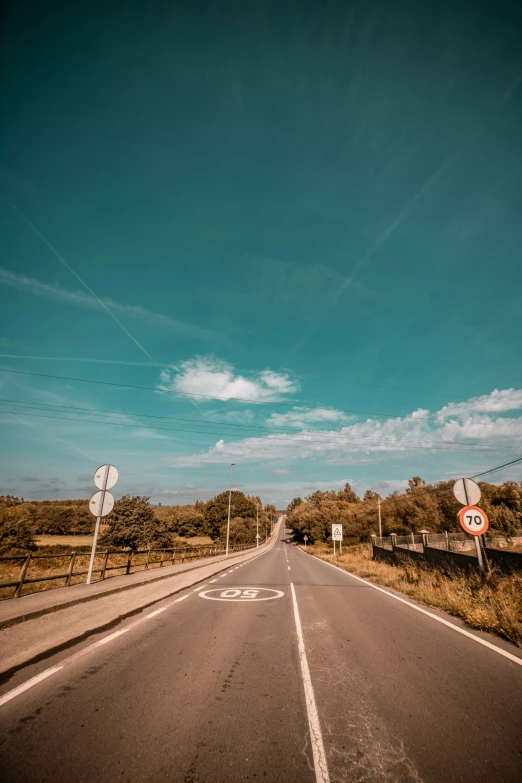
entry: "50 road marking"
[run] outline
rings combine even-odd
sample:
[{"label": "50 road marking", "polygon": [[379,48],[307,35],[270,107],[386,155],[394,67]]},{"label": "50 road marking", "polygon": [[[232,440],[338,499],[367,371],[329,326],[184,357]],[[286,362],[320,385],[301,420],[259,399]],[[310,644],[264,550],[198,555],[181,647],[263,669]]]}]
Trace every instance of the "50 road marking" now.
[{"label": "50 road marking", "polygon": [[[246,603],[247,602],[272,600],[283,597],[285,592],[266,588],[259,588],[235,587],[226,589],[218,588],[210,589],[199,593],[199,597],[211,600]],[[272,595],[262,595],[269,593]],[[210,595],[211,593],[218,595]]]}]

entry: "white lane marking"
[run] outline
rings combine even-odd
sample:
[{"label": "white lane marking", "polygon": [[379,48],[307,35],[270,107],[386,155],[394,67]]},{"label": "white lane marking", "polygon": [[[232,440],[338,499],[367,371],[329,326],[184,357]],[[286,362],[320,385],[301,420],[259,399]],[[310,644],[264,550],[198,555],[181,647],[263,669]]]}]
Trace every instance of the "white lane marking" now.
[{"label": "white lane marking", "polygon": [[48,677],[61,670],[64,667],[60,665],[51,668],[37,675],[21,685],[6,694],[0,698],[0,706],[1,706]]},{"label": "white lane marking", "polygon": [[[187,593],[171,602],[165,606],[143,617],[126,627],[98,641],[74,654],[65,660],[59,665],[54,666],[44,671],[0,697],[0,707],[22,693],[38,684],[40,682],[60,671],[66,666],[95,649],[122,635],[139,624],[167,609],[174,604],[182,601],[189,597],[190,593]],[[240,565],[243,565],[253,561],[249,560]],[[258,555],[255,559],[262,555]]]},{"label": "white lane marking", "polygon": [[163,607],[161,608],[156,610],[152,612],[149,615],[148,614],[146,619],[149,619],[157,615],[166,610],[167,607]]},{"label": "white lane marking", "polygon": [[522,666],[522,659],[504,650],[489,642],[478,637],[464,629],[459,627],[448,621],[420,607],[405,599],[393,594],[385,589],[374,584],[326,561],[315,558],[313,558],[340,571],[344,574],[361,582],[367,586],[379,591],[392,598],[408,606],[457,632],[490,649],[517,664]]},{"label": "white lane marking", "polygon": [[210,580],[210,583],[214,583],[218,580],[216,579],[212,579],[214,580]]},{"label": "white lane marking", "polygon": [[117,631],[85,648],[74,654],[57,665],[50,668],[42,672],[16,688],[0,697],[0,707],[4,704],[45,679],[61,670],[66,666],[95,649],[104,645],[122,635],[151,617],[160,613],[171,607],[171,606],[188,598],[190,594],[186,594],[171,602],[165,606],[137,620],[126,627]]},{"label": "white lane marking", "polygon": [[[105,644],[111,641],[127,632],[130,628],[132,626],[127,627],[115,632],[99,641],[100,646]],[[148,615],[147,618],[148,620]]]},{"label": "white lane marking", "polygon": [[291,588],[300,662],[303,681],[313,755],[316,779],[317,783],[329,783],[330,779],[320,724],[306,653],[299,612],[294,585],[292,582]]},{"label": "white lane marking", "polygon": [[289,565],[288,568],[289,572],[291,569]]}]

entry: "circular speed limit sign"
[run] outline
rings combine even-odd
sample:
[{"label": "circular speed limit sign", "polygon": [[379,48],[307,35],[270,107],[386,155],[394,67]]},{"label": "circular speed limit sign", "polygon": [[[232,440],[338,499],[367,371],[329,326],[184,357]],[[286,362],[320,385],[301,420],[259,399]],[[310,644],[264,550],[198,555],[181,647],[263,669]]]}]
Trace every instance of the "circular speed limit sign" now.
[{"label": "circular speed limit sign", "polygon": [[474,535],[479,535],[483,534],[487,531],[489,523],[488,518],[484,511],[476,506],[466,506],[459,511],[458,515],[460,523],[465,532]]}]

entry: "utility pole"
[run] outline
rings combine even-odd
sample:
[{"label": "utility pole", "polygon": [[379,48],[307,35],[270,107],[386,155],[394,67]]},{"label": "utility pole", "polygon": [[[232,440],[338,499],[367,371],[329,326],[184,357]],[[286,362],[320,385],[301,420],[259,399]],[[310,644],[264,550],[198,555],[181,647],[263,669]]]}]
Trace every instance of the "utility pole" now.
[{"label": "utility pole", "polygon": [[226,547],[226,557],[228,557],[229,549],[230,520],[231,514],[231,503],[232,481],[232,468],[235,464],[233,462],[230,466],[230,489],[229,493],[228,516],[227,526]]},{"label": "utility pole", "polygon": [[378,498],[378,514],[379,532],[379,536],[382,540],[382,532],[381,513],[380,498]]},{"label": "utility pole", "polygon": [[258,530],[259,523],[258,504],[256,504],[256,548],[259,547],[259,528]]}]

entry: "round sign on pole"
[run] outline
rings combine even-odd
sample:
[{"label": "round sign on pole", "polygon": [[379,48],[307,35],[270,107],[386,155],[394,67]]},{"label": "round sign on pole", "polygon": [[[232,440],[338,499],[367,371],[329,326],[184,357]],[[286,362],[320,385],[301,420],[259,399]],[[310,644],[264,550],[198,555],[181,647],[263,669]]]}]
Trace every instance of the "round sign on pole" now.
[{"label": "round sign on pole", "polygon": [[[99,516],[104,517],[112,511],[115,501],[113,495],[109,492],[99,491],[93,494],[89,502],[89,509],[94,516]],[[103,504],[100,512],[100,503],[103,495]]]},{"label": "round sign on pole", "polygon": [[469,534],[477,536],[483,534],[487,531],[489,523],[488,517],[483,510],[473,505],[462,508],[458,513],[459,521],[463,529]]},{"label": "round sign on pole", "polygon": [[[108,466],[109,469],[107,479],[106,489],[110,489],[117,483],[119,476],[118,470],[112,465]],[[96,472],[94,478],[94,483],[99,489],[103,489],[103,484],[107,468],[107,465],[102,465]]]},{"label": "round sign on pole", "polygon": [[468,478],[461,478],[455,482],[453,489],[454,495],[459,502],[464,505],[474,505],[478,503],[481,497],[481,490],[477,483]]}]

